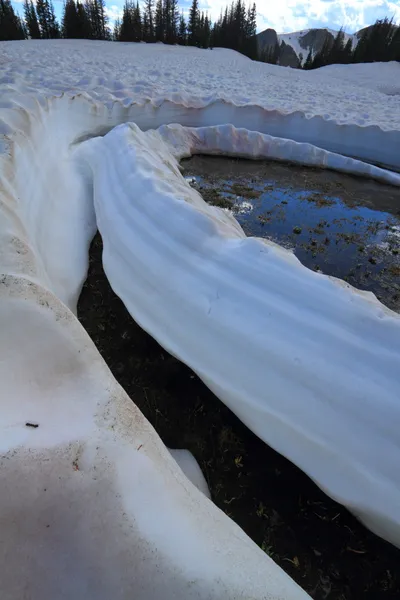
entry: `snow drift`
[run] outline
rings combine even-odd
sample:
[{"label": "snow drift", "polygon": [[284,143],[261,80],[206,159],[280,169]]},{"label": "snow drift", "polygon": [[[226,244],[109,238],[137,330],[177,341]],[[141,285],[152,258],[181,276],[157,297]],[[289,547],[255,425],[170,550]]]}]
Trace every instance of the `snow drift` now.
[{"label": "snow drift", "polygon": [[205,494],[208,488],[193,458],[184,451],[169,451],[114,378],[73,313],[87,269],[87,248],[96,227],[92,192],[97,183],[87,179],[87,167],[77,160],[77,145],[71,142],[102,121],[103,111],[89,113],[87,100],[63,98],[41,103],[27,95],[18,98],[19,107],[1,113],[10,130],[2,140],[0,211],[0,448],[0,509],[2,520],[0,535],[0,575],[2,600],[27,597],[33,600],[92,598],[101,600],[134,598],[140,600],[187,598],[239,598],[301,600],[309,597],[223,513],[184,476],[185,472]]},{"label": "snow drift", "polygon": [[178,155],[217,138],[220,147],[244,148],[251,136],[225,126],[208,134],[166,127],[159,132],[142,132],[136,125],[119,126],[103,138],[87,141],[78,152],[79,160],[88,160],[94,184],[95,211],[104,246],[103,263],[109,281],[136,321],[166,349],[191,367],[214,393],[229,406],[252,431],[302,469],[331,497],[343,504],[376,533],[400,546],[400,478],[398,469],[400,450],[397,424],[400,418],[398,399],[400,352],[400,316],[384,307],[371,293],[360,292],[340,281],[308,270],[289,252],[266,240],[247,238],[234,218],[220,209],[207,205],[184,179],[163,138],[175,144]]},{"label": "snow drift", "polygon": [[[304,269],[294,257],[273,244],[247,238],[231,216],[209,206],[183,181],[175,158],[198,151],[225,152],[298,160],[397,181],[395,175],[324,151],[335,150],[398,167],[399,105],[372,87],[336,83],[329,96],[326,75],[316,85],[300,75],[254,63],[232,52],[71,41],[33,42],[2,43],[0,71],[0,269],[1,487],[0,508],[5,524],[0,533],[2,599],[22,598],[27,585],[34,600],[65,597],[128,598],[263,598],[297,600],[308,597],[185,477],[159,438],[114,379],[74,315],[88,263],[87,249],[98,222],[105,245],[104,265],[110,281],[137,320],[172,352],[193,367],[202,378],[258,435],[298,465],[381,536],[399,544],[397,403],[398,318],[370,296]],[[197,131],[176,126],[143,133],[133,125],[115,129],[103,138],[90,139],[126,121],[135,121],[144,130],[170,123],[203,127]],[[187,455],[173,454],[204,492],[204,483]],[[203,128],[227,122],[254,132],[225,127]],[[293,141],[265,138],[260,133],[281,135]],[[293,142],[317,142],[322,149],[299,145]]]},{"label": "snow drift", "polygon": [[97,119],[97,125],[112,126],[123,122],[134,121],[143,129],[156,128],[164,124],[179,123],[186,126],[197,127],[230,123],[237,127],[310,144],[335,152],[400,170],[400,131],[400,104],[397,97],[385,94],[381,88],[398,82],[400,66],[395,63],[371,65],[347,65],[307,72],[254,62],[236,52],[224,49],[205,50],[149,44],[110,44],[106,42],[66,40],[33,40],[29,42],[2,42],[2,63],[0,67],[0,84],[2,88],[2,108],[9,108],[22,95],[21,103],[26,103],[26,96],[44,99],[67,94],[71,96],[82,93],[94,102],[92,117],[108,108],[104,123]]}]

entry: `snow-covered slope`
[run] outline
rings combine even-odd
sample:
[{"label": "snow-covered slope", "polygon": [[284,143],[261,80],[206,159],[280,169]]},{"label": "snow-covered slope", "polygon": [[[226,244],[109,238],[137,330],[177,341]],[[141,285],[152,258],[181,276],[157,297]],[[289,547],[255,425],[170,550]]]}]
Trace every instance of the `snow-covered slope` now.
[{"label": "snow-covered slope", "polygon": [[[321,44],[319,44],[311,43],[308,38],[312,38],[312,32],[328,32],[334,39],[338,33],[338,31],[327,28],[318,30],[308,29],[287,33],[278,34],[278,40],[280,44],[282,41],[286,44],[291,46],[302,64],[304,63],[310,50],[315,54],[318,50]],[[357,33],[353,34],[348,34],[344,32],[344,40],[345,44],[351,38],[353,50],[357,45],[359,40]],[[324,37],[321,36],[321,42]]]},{"label": "snow-covered slope", "polygon": [[92,112],[100,111],[109,127],[117,123],[132,120],[145,129],[175,122],[190,126],[200,126],[227,123],[273,135],[310,143],[328,150],[383,164],[400,169],[399,143],[400,104],[397,97],[380,92],[380,86],[391,84],[398,80],[399,65],[391,63],[375,79],[374,88],[358,85],[357,78],[335,77],[335,83],[319,71],[305,72],[253,62],[237,53],[221,49],[208,50],[140,44],[123,44],[87,41],[57,40],[2,43],[1,83],[3,108],[18,106],[19,96],[32,95],[48,96],[83,93],[97,103]]}]

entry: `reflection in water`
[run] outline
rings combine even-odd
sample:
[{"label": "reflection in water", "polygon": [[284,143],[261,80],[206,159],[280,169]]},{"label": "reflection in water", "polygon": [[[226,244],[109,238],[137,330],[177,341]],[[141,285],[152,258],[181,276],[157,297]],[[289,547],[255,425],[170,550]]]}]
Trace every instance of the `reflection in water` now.
[{"label": "reflection in water", "polygon": [[238,176],[231,177],[191,174],[186,177],[190,184],[198,190],[208,202],[233,212],[247,235],[268,238],[293,251],[302,263],[308,267],[345,280],[358,288],[373,291],[386,305],[400,312],[400,219],[388,213],[355,204],[348,206],[339,194],[326,193],[320,189],[303,189],[298,186],[282,185],[282,181],[247,177],[238,170]]}]

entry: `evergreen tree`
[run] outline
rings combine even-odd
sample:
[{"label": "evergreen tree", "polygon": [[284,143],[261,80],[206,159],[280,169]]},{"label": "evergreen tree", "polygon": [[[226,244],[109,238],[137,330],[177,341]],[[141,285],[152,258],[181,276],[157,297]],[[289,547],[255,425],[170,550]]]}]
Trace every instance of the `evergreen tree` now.
[{"label": "evergreen tree", "polygon": [[280,46],[277,41],[274,45],[270,46],[264,48],[260,54],[259,60],[266,63],[271,64],[277,65],[278,63],[280,51]]},{"label": "evergreen tree", "polygon": [[120,41],[121,22],[119,18],[117,18],[114,24],[113,35],[113,37],[112,35],[114,41]]},{"label": "evergreen tree", "polygon": [[[256,36],[256,7],[254,3],[250,9],[246,10],[243,0],[236,0],[236,3],[232,3],[230,7],[225,9],[225,11],[214,25],[211,34],[211,45],[230,48],[238,51],[254,59],[258,58],[258,48]],[[266,56],[270,60],[269,54],[263,53],[265,60]]]},{"label": "evergreen tree", "polygon": [[178,33],[179,10],[178,9],[178,0],[165,0],[164,10],[166,25],[166,39],[167,43],[173,44],[177,43]]},{"label": "evergreen tree", "polygon": [[91,38],[94,39],[104,40],[112,38],[110,32],[107,26],[108,22],[108,18],[105,11],[105,0],[86,0],[85,5],[85,11],[87,16]]},{"label": "evergreen tree", "polygon": [[353,51],[352,50],[352,40],[350,37],[344,47],[343,54],[343,58],[342,62],[345,64],[348,64],[352,62]]},{"label": "evergreen tree", "polygon": [[145,0],[144,3],[143,32],[143,39],[148,42],[153,42],[155,37],[154,24],[154,0]]},{"label": "evergreen tree", "polygon": [[389,60],[398,61],[400,62],[400,26],[398,26],[395,30],[390,44],[389,46],[388,57],[389,55]]},{"label": "evergreen tree", "polygon": [[245,23],[246,30],[245,31],[245,35],[243,53],[247,55],[250,59],[257,60],[258,58],[258,43],[256,35],[257,33],[257,25],[256,21],[257,15],[255,2],[252,7],[248,9],[247,17],[247,21]]},{"label": "evergreen tree", "polygon": [[137,42],[141,41],[142,37],[142,27],[141,14],[139,5],[138,0],[133,10],[132,19],[133,33],[132,31],[133,42]]},{"label": "evergreen tree", "polygon": [[306,70],[308,70],[312,68],[313,60],[313,56],[312,49],[310,49],[303,67]]},{"label": "evergreen tree", "polygon": [[47,0],[37,0],[36,5],[36,10],[40,28],[40,32],[41,38],[47,39],[50,38],[49,12],[49,9]]},{"label": "evergreen tree", "polygon": [[64,38],[79,38],[79,23],[78,18],[77,7],[74,0],[66,0],[63,13],[61,25],[62,30],[62,34]]},{"label": "evergreen tree", "polygon": [[32,0],[24,0],[24,16],[29,36],[32,39],[40,39],[40,32],[38,20],[34,4],[33,4]]},{"label": "evergreen tree", "polygon": [[50,1],[46,0],[47,19],[49,30],[49,36],[51,39],[60,38],[60,28],[55,15],[54,6],[51,0]]},{"label": "evergreen tree", "polygon": [[332,43],[331,38],[327,37],[324,42],[323,46],[319,52],[315,54],[312,65],[312,68],[319,68],[328,64],[329,64],[329,57],[331,53],[332,47]]},{"label": "evergreen tree", "polygon": [[165,38],[165,23],[163,5],[162,0],[157,0],[155,12],[155,33],[156,41],[164,42]]},{"label": "evergreen tree", "polygon": [[10,0],[0,0],[0,41],[24,39],[26,38],[26,31],[18,15],[16,15],[13,8]]},{"label": "evergreen tree", "polygon": [[344,33],[342,27],[340,29],[335,37],[330,51],[327,56],[327,64],[340,64],[343,62],[345,45],[344,42]]},{"label": "evergreen tree", "polygon": [[182,12],[180,17],[178,31],[178,43],[181,45],[186,45],[187,41],[187,28],[186,23],[183,12]]},{"label": "evergreen tree", "polygon": [[362,62],[385,61],[390,60],[391,53],[390,48],[392,47],[393,39],[396,35],[396,28],[393,24],[393,21],[386,18],[382,20],[377,20],[373,26],[365,30],[354,51],[353,58],[354,62]]},{"label": "evergreen tree", "polygon": [[199,41],[198,37],[200,16],[198,4],[198,0],[192,0],[192,4],[189,12],[188,33],[188,43],[193,46],[197,45]]},{"label": "evergreen tree", "polygon": [[86,39],[91,37],[91,31],[89,18],[86,12],[84,5],[78,0],[76,4],[77,10],[77,14],[78,30],[77,37],[80,39]]},{"label": "evergreen tree", "polygon": [[170,44],[174,43],[174,36],[171,9],[171,0],[163,0],[163,12],[165,24],[165,42]]},{"label": "evergreen tree", "polygon": [[133,41],[133,8],[132,4],[130,0],[126,0],[123,10],[123,14],[119,34],[119,41],[126,42]]}]

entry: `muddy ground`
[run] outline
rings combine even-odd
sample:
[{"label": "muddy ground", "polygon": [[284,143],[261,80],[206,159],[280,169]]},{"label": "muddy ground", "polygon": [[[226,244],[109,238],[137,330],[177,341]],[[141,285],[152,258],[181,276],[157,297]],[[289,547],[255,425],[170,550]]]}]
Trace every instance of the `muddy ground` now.
[{"label": "muddy ground", "polygon": [[247,235],[268,238],[293,251],[302,263],[311,269],[345,280],[357,288],[373,292],[383,303],[394,310],[400,311],[400,189],[368,180],[319,169],[309,169],[277,163],[199,156],[183,162],[185,177],[203,196],[206,201],[227,210],[231,210]]},{"label": "muddy ground", "polygon": [[[214,396],[188,368],[170,356],[134,322],[119,299],[112,291],[104,274],[101,261],[102,243],[98,234],[91,245],[89,274],[80,299],[78,310],[80,319],[116,378],[155,428],[167,446],[174,448],[187,448],[195,455],[206,477],[215,503],[245,530],[250,537],[304,588],[314,599],[345,600],[396,600],[400,598],[400,552],[367,531],[347,511],[324,495],[303,473],[257,438]],[[313,177],[313,171],[301,170],[296,176]],[[397,210],[389,202],[382,210]],[[237,173],[238,163],[232,162],[232,167]]]}]

